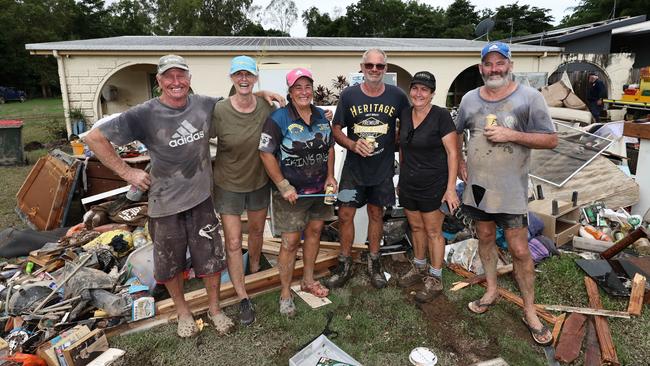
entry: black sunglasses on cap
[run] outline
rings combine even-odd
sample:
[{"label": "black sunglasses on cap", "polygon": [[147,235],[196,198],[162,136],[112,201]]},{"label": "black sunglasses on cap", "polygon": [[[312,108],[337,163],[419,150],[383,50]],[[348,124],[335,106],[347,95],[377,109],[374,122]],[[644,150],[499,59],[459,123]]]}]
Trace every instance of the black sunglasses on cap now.
[{"label": "black sunglasses on cap", "polygon": [[365,69],[370,70],[374,69],[373,68],[373,67],[380,71],[385,69],[386,68],[386,64],[378,64],[368,63],[364,63],[363,65]]}]

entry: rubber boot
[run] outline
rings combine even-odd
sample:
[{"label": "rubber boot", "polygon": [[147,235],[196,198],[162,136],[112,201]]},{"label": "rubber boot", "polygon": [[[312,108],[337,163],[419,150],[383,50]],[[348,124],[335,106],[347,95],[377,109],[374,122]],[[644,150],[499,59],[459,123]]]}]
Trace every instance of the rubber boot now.
[{"label": "rubber boot", "polygon": [[332,271],[333,273],[330,277],[324,280],[323,283],[326,287],[330,289],[339,288],[345,285],[352,275],[352,257],[350,256],[339,255],[338,260],[338,264],[336,268]]}]

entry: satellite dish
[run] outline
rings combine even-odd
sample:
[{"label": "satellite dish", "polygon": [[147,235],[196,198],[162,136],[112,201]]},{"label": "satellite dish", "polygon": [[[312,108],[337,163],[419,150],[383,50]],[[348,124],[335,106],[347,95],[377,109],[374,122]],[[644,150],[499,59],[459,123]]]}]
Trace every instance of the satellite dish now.
[{"label": "satellite dish", "polygon": [[493,29],[495,25],[495,21],[491,18],[487,18],[478,23],[477,27],[476,25],[475,32],[474,32],[477,37],[477,39],[482,37],[486,35],[488,35],[488,41],[489,39],[489,32]]}]

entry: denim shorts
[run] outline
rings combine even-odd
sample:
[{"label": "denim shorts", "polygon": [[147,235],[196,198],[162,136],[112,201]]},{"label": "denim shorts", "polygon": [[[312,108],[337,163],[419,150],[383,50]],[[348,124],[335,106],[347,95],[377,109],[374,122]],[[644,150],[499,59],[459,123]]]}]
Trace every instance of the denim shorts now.
[{"label": "denim shorts", "polygon": [[268,208],[270,200],[270,185],[267,184],[261,188],[251,192],[232,192],[222,189],[217,186],[214,187],[213,198],[216,211],[221,214],[232,215],[241,215],[245,210],[250,211],[256,211]]},{"label": "denim shorts", "polygon": [[487,213],[475,207],[467,205],[462,205],[462,212],[471,218],[476,221],[493,221],[500,227],[505,230],[507,229],[524,228],[528,227],[527,214],[488,213]]}]

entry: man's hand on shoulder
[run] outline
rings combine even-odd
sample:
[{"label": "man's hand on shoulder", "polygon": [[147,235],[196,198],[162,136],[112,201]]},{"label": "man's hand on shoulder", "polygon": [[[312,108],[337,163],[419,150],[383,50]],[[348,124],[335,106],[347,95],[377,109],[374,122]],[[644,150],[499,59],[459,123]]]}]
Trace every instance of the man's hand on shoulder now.
[{"label": "man's hand on shoulder", "polygon": [[147,191],[149,188],[151,183],[151,179],[149,174],[143,170],[129,167],[120,175],[125,181],[143,191]]}]

